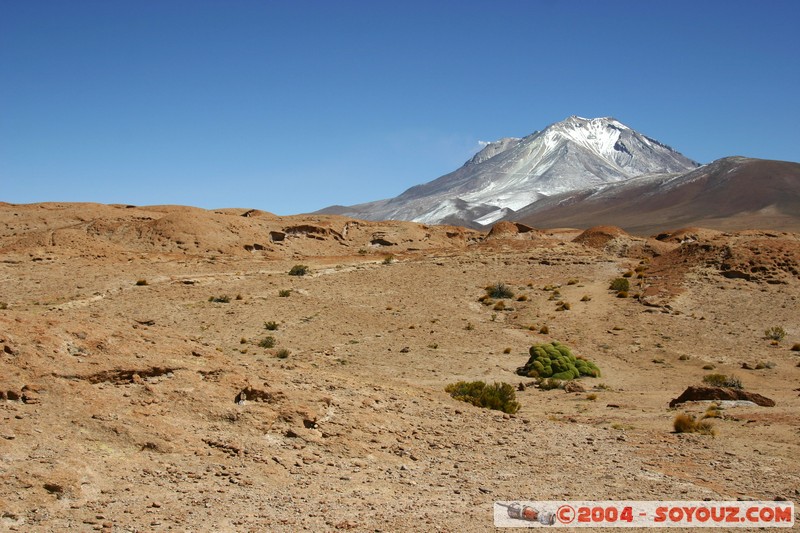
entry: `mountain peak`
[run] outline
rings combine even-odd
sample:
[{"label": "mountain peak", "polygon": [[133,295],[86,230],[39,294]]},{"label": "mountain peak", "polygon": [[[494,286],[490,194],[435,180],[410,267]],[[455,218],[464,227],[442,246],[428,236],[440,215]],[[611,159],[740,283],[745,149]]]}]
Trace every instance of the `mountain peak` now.
[{"label": "mountain peak", "polygon": [[696,168],[698,164],[663,144],[638,133],[612,117],[585,118],[574,115],[521,139],[511,137],[488,143],[458,170],[430,182],[412,187],[396,198],[355,206],[349,215],[373,220],[386,219],[409,220],[426,223],[453,223],[471,226],[487,224],[548,196],[625,180],[646,174],[661,173],[682,173]]}]

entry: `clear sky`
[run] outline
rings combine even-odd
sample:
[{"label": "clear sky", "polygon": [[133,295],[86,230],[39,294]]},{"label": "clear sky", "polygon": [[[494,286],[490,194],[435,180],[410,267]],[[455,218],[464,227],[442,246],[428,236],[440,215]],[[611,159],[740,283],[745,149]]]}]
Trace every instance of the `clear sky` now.
[{"label": "clear sky", "polygon": [[592,0],[425,0],[285,0],[0,0],[0,202],[70,201],[258,208],[280,214],[307,212],[335,204],[352,204],[395,196],[407,188],[454,170],[479,149],[479,141],[526,135],[574,114],[586,117],[611,116],[703,163],[729,155],[800,161],[800,3],[795,0],[596,1]]}]

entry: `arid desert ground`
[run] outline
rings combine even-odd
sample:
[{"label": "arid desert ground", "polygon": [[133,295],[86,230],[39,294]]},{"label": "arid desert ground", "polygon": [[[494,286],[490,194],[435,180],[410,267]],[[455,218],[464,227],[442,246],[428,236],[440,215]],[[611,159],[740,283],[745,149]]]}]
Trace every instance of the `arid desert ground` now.
[{"label": "arid desert ground", "polygon": [[[18,531],[403,531],[485,531],[493,529],[492,506],[495,500],[800,500],[800,352],[792,349],[800,340],[800,235],[776,231],[719,232],[710,230],[665,228],[659,239],[632,236],[612,227],[587,230],[531,229],[504,222],[488,234],[461,228],[397,222],[366,222],[332,216],[279,217],[258,211],[85,204],[0,205],[0,529]],[[775,407],[724,404],[712,421],[716,435],[673,432],[673,420],[680,412],[703,416],[710,402],[689,402],[670,408],[670,401],[712,372],[740,378],[745,390],[773,399]],[[514,371],[526,363],[530,346],[556,340],[599,365],[602,377],[578,380],[584,391],[543,390]],[[513,416],[455,400],[443,389],[460,380],[528,385],[516,393],[522,408]],[[514,298],[481,303],[487,285],[502,282],[513,290]],[[632,286],[626,299],[609,290],[610,281],[627,273]],[[786,337],[774,343],[764,337],[768,327],[783,327]],[[309,267],[305,276],[288,275],[295,264]]]}]

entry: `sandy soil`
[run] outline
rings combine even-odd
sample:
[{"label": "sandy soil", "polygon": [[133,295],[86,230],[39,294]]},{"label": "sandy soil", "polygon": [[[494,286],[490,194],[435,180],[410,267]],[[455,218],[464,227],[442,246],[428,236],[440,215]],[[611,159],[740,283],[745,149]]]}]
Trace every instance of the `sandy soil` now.
[{"label": "sandy soil", "polygon": [[[351,221],[337,217],[282,218],[238,209],[210,212],[188,209],[63,204],[5,206],[0,209],[0,346],[0,528],[19,531],[90,530],[123,531],[207,530],[224,531],[484,531],[492,529],[492,503],[497,500],[607,500],[797,499],[800,495],[800,352],[790,350],[800,339],[800,236],[788,233],[690,231],[648,240],[605,229],[572,243],[579,231],[561,230],[485,235],[457,228]],[[579,380],[586,392],[545,391],[531,385],[516,394],[522,408],[514,416],[453,400],[443,389],[459,379],[519,384],[533,381],[515,374],[532,344],[558,340],[599,365],[603,376]],[[776,400],[776,407],[728,407],[714,421],[716,436],[673,433],[672,420],[681,411],[702,416],[709,404],[697,401],[670,410],[668,402],[710,372],[737,375],[746,389]],[[488,283],[506,282],[516,292],[501,311],[478,301]],[[617,298],[608,281],[642,265],[643,278],[630,278],[641,299]],[[788,336],[774,346],[763,336],[771,326],[783,326]],[[306,276],[287,275],[296,263],[310,266]],[[556,311],[558,300],[571,303],[568,311]],[[273,336],[273,348],[258,345]],[[227,295],[228,303],[208,301]]]}]

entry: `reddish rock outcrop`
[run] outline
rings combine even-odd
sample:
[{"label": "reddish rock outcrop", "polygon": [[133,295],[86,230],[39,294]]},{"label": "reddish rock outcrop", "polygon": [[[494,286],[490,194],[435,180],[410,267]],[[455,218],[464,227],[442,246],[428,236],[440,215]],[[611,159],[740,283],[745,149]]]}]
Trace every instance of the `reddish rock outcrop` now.
[{"label": "reddish rock outcrop", "polygon": [[670,408],[682,403],[692,401],[719,400],[730,400],[734,401],[739,400],[750,401],[760,406],[769,407],[775,407],[775,401],[759,394],[732,388],[697,386],[690,386],[677,398],[670,401]]}]

